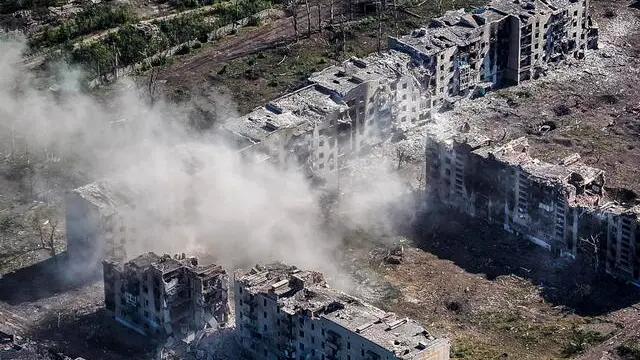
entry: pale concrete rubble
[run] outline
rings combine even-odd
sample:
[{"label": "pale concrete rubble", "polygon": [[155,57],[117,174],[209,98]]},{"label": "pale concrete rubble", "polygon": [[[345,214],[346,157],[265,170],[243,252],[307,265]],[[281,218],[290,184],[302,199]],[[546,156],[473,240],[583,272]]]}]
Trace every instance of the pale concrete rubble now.
[{"label": "pale concrete rubble", "polygon": [[353,297],[330,288],[320,272],[302,270],[282,264],[275,264],[259,265],[248,271],[238,270],[234,275],[234,290],[237,336],[246,358],[255,359],[409,359],[440,360],[449,359],[450,342],[447,338],[433,336],[415,321],[382,311]]},{"label": "pale concrete rubble", "polygon": [[195,257],[187,257],[183,254],[159,256],[153,253],[147,253],[139,256],[124,264],[111,261],[104,261],[104,278],[105,306],[117,322],[146,336],[162,339],[171,338],[175,341],[188,343],[201,340],[208,331],[215,331],[227,326],[229,313],[228,296],[228,275],[224,269],[216,265],[201,266]]},{"label": "pale concrete rubble", "polygon": [[51,348],[49,348],[38,342],[0,331],[0,359],[25,360],[85,360],[84,358],[80,357],[73,358]]}]

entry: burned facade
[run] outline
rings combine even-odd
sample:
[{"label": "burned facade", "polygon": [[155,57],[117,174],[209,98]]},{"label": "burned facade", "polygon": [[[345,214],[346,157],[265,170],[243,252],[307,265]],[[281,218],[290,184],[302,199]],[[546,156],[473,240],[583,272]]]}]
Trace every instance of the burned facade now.
[{"label": "burned facade", "polygon": [[543,74],[548,67],[570,57],[583,58],[586,50],[597,48],[598,29],[589,15],[589,5],[587,0],[529,0],[525,1],[503,0],[494,0],[486,6],[468,13],[463,10],[450,11],[409,35],[389,39],[389,48],[410,54],[416,63],[421,64],[429,73],[428,90],[431,94],[433,107],[437,109],[465,97],[482,95],[488,90],[517,84]]},{"label": "burned facade", "polygon": [[369,360],[398,359],[449,360],[450,344],[448,339],[434,337],[413,320],[397,317],[328,287],[321,273],[301,270],[281,264],[270,264],[263,266],[258,266],[247,272],[239,270],[234,276],[234,291],[236,311],[236,324],[239,340],[249,359],[365,359]]},{"label": "burned facade", "polygon": [[435,136],[428,136],[426,152],[427,158],[426,174],[429,194],[432,199],[472,216],[482,218],[494,223],[501,224],[505,230],[519,235],[562,256],[574,258],[585,252],[584,244],[595,243],[598,248],[597,252],[607,272],[623,279],[640,282],[640,234],[638,230],[637,208],[626,208],[606,200],[604,171],[581,164],[577,154],[564,159],[560,164],[545,163],[530,157],[526,138],[519,138],[501,146],[491,146],[491,141],[477,138],[472,141],[455,136],[446,139]]},{"label": "burned facade", "polygon": [[118,322],[144,335],[160,338],[172,337],[188,342],[202,334],[205,329],[215,329],[225,326],[228,320],[229,309],[228,302],[228,276],[225,270],[216,265],[200,266],[196,258],[177,255],[172,257],[168,255],[160,256],[153,253],[145,253],[123,264],[118,262],[105,260],[103,264],[105,300],[105,307]]}]

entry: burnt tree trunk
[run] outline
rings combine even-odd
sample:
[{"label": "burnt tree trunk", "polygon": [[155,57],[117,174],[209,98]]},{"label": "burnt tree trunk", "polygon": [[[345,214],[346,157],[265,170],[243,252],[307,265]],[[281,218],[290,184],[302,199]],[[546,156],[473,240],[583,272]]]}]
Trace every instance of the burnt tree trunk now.
[{"label": "burnt tree trunk", "polygon": [[322,26],[321,7],[321,0],[317,0],[316,3],[317,7],[318,23],[318,30],[321,34],[322,32]]},{"label": "burnt tree trunk", "polygon": [[311,34],[311,15],[311,11],[309,3],[309,0],[305,0],[305,6],[307,14],[307,19],[308,35],[310,38]]},{"label": "burnt tree trunk", "polygon": [[379,1],[376,5],[377,14],[378,28],[378,39],[377,49],[378,53],[381,53],[382,49],[381,39],[382,37],[382,22],[381,24],[382,18],[382,8],[381,10],[382,5]]},{"label": "burnt tree trunk", "polygon": [[289,0],[287,4],[286,5],[286,10],[291,13],[294,30],[294,35],[296,43],[299,39],[298,22],[298,1],[296,0]]},{"label": "burnt tree trunk", "polygon": [[330,0],[330,5],[329,3],[330,9],[330,21],[332,24],[334,17],[334,0]]}]

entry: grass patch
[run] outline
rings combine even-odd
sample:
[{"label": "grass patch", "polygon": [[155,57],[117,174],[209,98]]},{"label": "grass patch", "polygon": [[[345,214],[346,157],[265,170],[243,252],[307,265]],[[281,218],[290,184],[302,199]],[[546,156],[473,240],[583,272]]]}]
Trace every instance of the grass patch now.
[{"label": "grass patch", "polygon": [[[117,32],[110,34],[103,39],[86,45],[81,45],[71,51],[71,58],[74,62],[82,65],[96,75],[103,75],[111,73],[115,70],[116,63],[121,67],[138,63],[148,57],[178,45],[197,40],[203,43],[207,42],[210,33],[219,28],[245,17],[253,15],[271,6],[271,1],[261,0],[243,0],[235,4],[228,1],[221,2],[205,13],[199,13],[176,17],[171,19],[153,22],[153,26],[146,26],[142,29],[132,25],[122,26]],[[182,48],[178,51],[178,55],[184,55],[190,51],[186,48]],[[215,16],[216,21],[212,23],[206,20],[209,15]]]},{"label": "grass patch", "polygon": [[564,347],[562,353],[563,358],[567,358],[584,353],[587,349],[594,345],[602,342],[607,339],[603,335],[598,332],[594,331],[585,331],[574,329],[572,334],[567,343]]},{"label": "grass patch", "polygon": [[89,34],[96,31],[109,29],[137,21],[137,19],[132,9],[127,6],[99,5],[91,5],[76,15],[71,19],[63,21],[61,24],[55,27],[47,27],[41,36],[32,40],[29,45],[33,48],[46,47],[62,44],[74,39],[80,36]]},{"label": "grass patch", "polygon": [[248,112],[257,106],[263,105],[272,99],[303,86],[307,84],[307,79],[312,73],[325,67],[333,61],[328,58],[328,53],[315,43],[313,39],[304,39],[291,46],[267,50],[255,55],[230,61],[212,70],[209,76],[213,82],[224,85],[233,93],[241,112]]}]

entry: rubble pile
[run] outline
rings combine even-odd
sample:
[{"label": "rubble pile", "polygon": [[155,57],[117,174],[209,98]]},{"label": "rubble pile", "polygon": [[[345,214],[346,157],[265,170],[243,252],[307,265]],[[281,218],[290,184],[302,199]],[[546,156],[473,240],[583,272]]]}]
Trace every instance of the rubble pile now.
[{"label": "rubble pile", "polygon": [[55,349],[43,345],[31,340],[21,338],[21,337],[5,333],[0,331],[0,359],[15,360],[83,360],[85,359],[80,357],[74,358],[67,356]]}]

